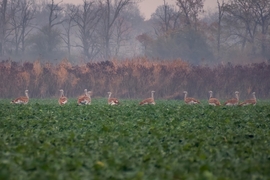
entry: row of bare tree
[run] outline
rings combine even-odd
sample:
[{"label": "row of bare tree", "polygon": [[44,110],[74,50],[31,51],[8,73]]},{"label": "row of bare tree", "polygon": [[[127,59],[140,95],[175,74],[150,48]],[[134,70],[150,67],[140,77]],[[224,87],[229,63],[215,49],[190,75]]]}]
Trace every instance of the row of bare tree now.
[{"label": "row of bare tree", "polygon": [[252,60],[259,58],[267,59],[270,54],[269,50],[270,46],[270,32],[269,28],[270,22],[270,4],[268,0],[216,0],[217,7],[214,11],[205,13],[203,0],[175,0],[176,5],[169,5],[167,0],[163,0],[163,5],[157,8],[151,19],[154,29],[155,34],[158,38],[152,38],[148,34],[144,34],[139,37],[140,42],[144,45],[146,55],[156,55],[167,58],[174,58],[178,57],[195,62],[205,59],[210,59],[224,61],[232,60],[248,58]]},{"label": "row of bare tree", "polygon": [[[129,32],[136,23],[136,16],[142,19],[139,15],[139,11],[135,4],[136,0],[83,0],[80,5],[57,3],[53,0],[46,1],[24,0],[3,0],[0,4],[0,28],[1,32],[0,39],[0,56],[13,54],[18,55],[25,54],[28,47],[27,53],[31,52],[34,54],[44,56],[50,58],[57,57],[63,59],[63,54],[56,56],[49,56],[55,54],[65,51],[70,55],[73,47],[81,50],[83,58],[92,59],[96,58],[107,59],[113,56],[117,56],[122,46],[130,36]],[[132,23],[130,20],[131,18],[135,20]]]},{"label": "row of bare tree", "polygon": [[0,0],[0,57],[6,56],[29,57],[30,53],[33,59],[45,57],[46,60],[61,59],[68,56],[73,61],[86,60],[105,60],[113,58],[124,58],[144,55],[150,57],[156,57],[164,59],[171,59],[180,58],[193,63],[231,61],[242,61],[255,62],[259,59],[268,60],[270,44],[270,4],[268,0],[216,0],[216,9],[206,12],[204,8],[204,0],[175,0],[175,5],[169,5],[167,0],[163,0],[163,5],[158,7],[149,20],[145,21],[141,14],[137,4],[141,0],[82,0],[79,5],[67,4],[53,0]]}]

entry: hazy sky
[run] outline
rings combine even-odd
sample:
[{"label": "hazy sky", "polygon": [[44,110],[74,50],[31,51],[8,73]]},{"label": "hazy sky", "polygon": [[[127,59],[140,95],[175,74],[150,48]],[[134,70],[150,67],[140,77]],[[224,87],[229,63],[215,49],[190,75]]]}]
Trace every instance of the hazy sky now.
[{"label": "hazy sky", "polygon": [[[151,15],[156,9],[158,6],[163,4],[163,0],[142,0],[141,4],[140,2],[139,5],[140,9],[142,13],[145,17],[147,19],[149,19]],[[205,0],[205,8],[206,10],[210,8],[215,8],[217,5],[217,1],[215,0]],[[62,0],[62,2],[67,3],[73,3],[75,4],[82,3],[82,0]],[[176,0],[165,0],[170,4],[175,4]],[[61,0],[55,0],[59,2]]]}]

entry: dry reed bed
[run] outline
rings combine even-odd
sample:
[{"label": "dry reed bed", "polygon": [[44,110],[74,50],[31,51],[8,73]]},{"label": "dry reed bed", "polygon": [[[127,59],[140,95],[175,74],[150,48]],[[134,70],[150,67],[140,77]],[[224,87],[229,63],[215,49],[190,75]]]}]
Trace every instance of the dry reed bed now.
[{"label": "dry reed bed", "polygon": [[187,90],[191,96],[201,99],[207,99],[209,90],[214,91],[214,96],[222,99],[226,99],[234,96],[234,91],[238,90],[240,93],[240,99],[249,98],[251,93],[255,91],[259,98],[270,98],[270,65],[265,63],[245,65],[220,65],[212,68],[204,66],[193,66],[179,59],[171,61],[155,61],[144,58],[138,58],[136,59],[129,59],[122,61],[91,62],[79,65],[73,65],[66,60],[56,65],[35,61],[34,63],[26,62],[22,64],[10,61],[4,61],[0,62],[0,98],[11,98],[22,94],[26,88],[29,90],[30,97],[37,98],[44,98],[55,97],[59,95],[59,89],[65,89],[65,94],[69,97],[76,97],[81,94],[85,88],[92,90],[94,97],[106,97],[108,91],[112,91],[114,96],[121,98],[144,98],[150,96],[150,90],[156,90],[155,98],[174,99],[183,98],[182,91]]}]

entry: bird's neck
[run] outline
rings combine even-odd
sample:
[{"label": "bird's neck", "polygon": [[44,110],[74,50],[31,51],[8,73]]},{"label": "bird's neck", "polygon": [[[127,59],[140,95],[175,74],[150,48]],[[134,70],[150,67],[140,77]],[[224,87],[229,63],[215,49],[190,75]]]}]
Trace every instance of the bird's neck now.
[{"label": "bird's neck", "polygon": [[154,93],[152,91],[151,96],[151,98],[154,99]]},{"label": "bird's neck", "polygon": [[27,91],[25,94],[28,99],[29,97]]},{"label": "bird's neck", "polygon": [[237,93],[236,96],[237,101],[239,101],[239,95]]}]

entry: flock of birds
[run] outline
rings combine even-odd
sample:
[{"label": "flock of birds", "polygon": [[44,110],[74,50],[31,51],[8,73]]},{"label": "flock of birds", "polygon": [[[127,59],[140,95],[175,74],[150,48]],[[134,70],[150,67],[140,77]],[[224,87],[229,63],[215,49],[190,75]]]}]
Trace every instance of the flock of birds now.
[{"label": "flock of birds", "polygon": [[[255,96],[255,92],[252,93],[253,97],[252,99],[245,100],[245,101],[239,104],[239,93],[237,90],[235,93],[235,98],[230,99],[225,102],[224,105],[229,106],[237,106],[237,105],[241,106],[252,105],[256,105],[257,101]],[[90,105],[91,103],[91,96],[92,92],[85,89],[84,94],[78,97],[77,102],[78,105]],[[28,90],[25,90],[25,96],[19,97],[11,101],[11,103],[16,104],[26,104],[30,101],[29,100]],[[192,97],[187,97],[188,92],[184,90],[184,102],[187,104],[191,105],[196,104],[200,104],[200,101]],[[209,97],[208,104],[214,106],[219,106],[221,105],[220,101],[216,98],[213,97],[213,92],[209,90]],[[155,105],[154,94],[155,91],[151,91],[151,97],[143,100],[138,104],[143,105],[150,104]],[[68,99],[65,95],[64,97],[64,92],[62,88],[60,91],[60,96],[58,100],[59,105],[63,105],[67,103]],[[120,103],[118,99],[116,98],[111,98],[112,93],[108,91],[108,104],[111,105],[119,105]]]},{"label": "flock of birds", "polygon": [[[257,101],[256,99],[255,92],[252,93],[253,98],[252,99],[248,99],[243,102],[239,104],[239,92],[237,91],[235,91],[235,98],[230,99],[225,102],[224,105],[227,106],[238,106],[236,105],[243,106],[252,105],[256,105]],[[209,91],[209,97],[208,104],[214,106],[219,106],[221,105],[220,101],[216,98],[213,97],[213,92],[211,91]],[[187,97],[187,91],[182,92],[185,94],[184,99],[185,103],[188,104],[198,104],[201,102],[196,99],[191,97]]]}]

